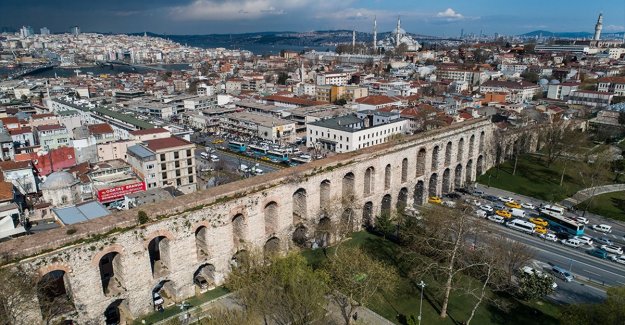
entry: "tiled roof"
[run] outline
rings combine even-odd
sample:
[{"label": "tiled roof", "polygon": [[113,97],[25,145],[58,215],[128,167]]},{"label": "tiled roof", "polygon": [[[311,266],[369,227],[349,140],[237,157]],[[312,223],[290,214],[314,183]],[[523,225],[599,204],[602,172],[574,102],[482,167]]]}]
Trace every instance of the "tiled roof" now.
[{"label": "tiled roof", "polygon": [[180,147],[190,145],[191,143],[183,139],[176,137],[168,137],[170,138],[165,138],[149,140],[145,141],[145,143],[150,150],[155,151],[164,149]]}]

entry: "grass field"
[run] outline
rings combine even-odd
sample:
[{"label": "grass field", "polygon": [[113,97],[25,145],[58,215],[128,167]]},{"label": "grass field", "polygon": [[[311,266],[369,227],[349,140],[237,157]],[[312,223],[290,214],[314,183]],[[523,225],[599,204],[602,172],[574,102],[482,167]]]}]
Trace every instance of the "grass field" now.
[{"label": "grass field", "polygon": [[[588,208],[588,211],[592,213],[619,220],[625,221],[625,192],[616,192],[604,194],[596,196],[592,199]],[[589,201],[585,201],[577,205],[576,209],[584,209],[588,205]]]},{"label": "grass field", "polygon": [[[578,173],[580,162],[574,161],[568,161],[566,167],[563,185],[560,187],[560,180],[562,171],[565,164],[561,161],[554,162],[550,167],[546,167],[539,156],[531,155],[530,154],[519,157],[517,167],[516,174],[512,176],[514,160],[506,161],[498,167],[494,167],[478,178],[479,183],[525,195],[552,202],[558,202],[574,194],[585,187]],[[610,172],[606,171],[605,179],[599,184],[606,184],[612,181],[613,176]]]},{"label": "grass field", "polygon": [[[395,290],[376,297],[375,301],[367,307],[397,324],[404,323],[404,319],[412,314],[415,318],[419,315],[420,288],[401,271],[406,267],[399,258],[401,248],[395,244],[366,232],[352,233],[352,239],[341,245],[356,246],[360,247],[378,259],[383,260],[391,266],[396,268],[401,276],[400,282]],[[471,324],[520,324],[558,324],[559,307],[550,303],[542,302],[524,303],[507,296],[489,293],[489,297],[504,302],[508,307],[508,311],[504,312],[489,302],[484,302],[478,310]],[[439,289],[435,282],[429,279],[423,279],[426,283],[423,305],[423,324],[456,324],[468,318],[475,301],[472,297],[453,292],[449,308],[449,317],[441,320],[438,315],[441,300],[437,298]],[[304,255],[313,266],[317,266],[325,260],[324,251],[320,250],[304,252]],[[460,281],[473,283],[477,286],[478,282],[471,278],[465,277]],[[325,254],[332,254],[334,248],[329,248]]]}]

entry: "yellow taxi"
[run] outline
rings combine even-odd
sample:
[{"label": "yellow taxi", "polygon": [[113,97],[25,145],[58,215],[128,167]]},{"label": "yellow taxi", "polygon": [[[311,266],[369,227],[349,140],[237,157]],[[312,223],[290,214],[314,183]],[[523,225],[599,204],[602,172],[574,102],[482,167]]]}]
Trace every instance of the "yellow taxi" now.
[{"label": "yellow taxi", "polygon": [[534,229],[535,233],[543,235],[547,234],[548,232],[547,228],[546,228],[542,226],[537,225]]},{"label": "yellow taxi", "polygon": [[216,139],[212,141],[212,144],[220,144],[224,142],[224,140],[220,139]]},{"label": "yellow taxi", "polygon": [[541,218],[529,218],[529,221],[539,226],[546,227],[547,227],[548,224],[549,223]]},{"label": "yellow taxi", "polygon": [[506,206],[510,208],[520,209],[521,207],[522,206],[518,203],[514,202],[506,202],[505,205]]},{"label": "yellow taxi", "polygon": [[429,197],[428,202],[431,203],[438,204],[442,204],[442,200],[441,198],[436,196],[431,196],[433,197]]},{"label": "yellow taxi", "polygon": [[512,217],[511,213],[507,211],[503,210],[496,210],[495,213],[500,216],[507,219]]}]

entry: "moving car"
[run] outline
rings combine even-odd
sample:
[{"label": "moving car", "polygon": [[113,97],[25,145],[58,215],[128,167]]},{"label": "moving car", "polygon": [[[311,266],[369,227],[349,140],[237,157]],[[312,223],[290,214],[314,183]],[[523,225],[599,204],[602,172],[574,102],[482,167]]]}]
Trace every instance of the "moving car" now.
[{"label": "moving car", "polygon": [[498,197],[498,200],[503,202],[508,203],[514,202],[514,199],[510,197]]},{"label": "moving car", "polygon": [[439,197],[435,196],[431,196],[430,198],[429,196],[428,202],[431,203],[438,204],[442,204],[442,199]]},{"label": "moving car", "polygon": [[496,210],[495,213],[499,216],[503,217],[504,218],[511,218],[512,216],[510,212],[503,210]]},{"label": "moving car", "polygon": [[593,229],[596,231],[607,233],[609,233],[612,231],[612,227],[608,225],[604,224],[600,224],[598,225],[593,225],[592,228]]},{"label": "moving car", "polygon": [[505,205],[506,206],[510,208],[519,209],[521,208],[521,205],[515,202],[506,202]]},{"label": "moving car", "polygon": [[[539,236],[545,240],[556,242],[558,241],[558,239],[556,235],[552,233],[545,233],[547,234],[542,234]],[[536,226],[539,227],[541,226]]]},{"label": "moving car", "polygon": [[588,251],[586,252],[591,255],[602,259],[606,259],[608,258],[608,254],[605,250],[596,248]]},{"label": "moving car", "polygon": [[492,215],[487,217],[488,220],[498,223],[504,223],[505,219],[503,217],[496,215]]},{"label": "moving car", "polygon": [[535,224],[543,227],[547,227],[548,226],[548,222],[541,218],[529,218],[529,221]]},{"label": "moving car", "polygon": [[484,211],[486,212],[490,212],[490,213],[494,212],[493,208],[489,205],[481,205],[479,208]]},{"label": "moving car", "polygon": [[601,248],[602,249],[609,253],[618,255],[622,255],[623,253],[623,249],[620,247],[612,245],[602,245]]},{"label": "moving car", "polygon": [[521,204],[521,207],[526,209],[530,209],[534,210],[535,208],[535,207],[532,203],[526,202]]},{"label": "moving car", "polygon": [[571,239],[565,239],[561,240],[561,243],[564,245],[575,248],[579,247],[581,244],[581,243],[578,239],[574,238],[569,238]]},{"label": "moving car", "polygon": [[557,266],[553,266],[552,268],[552,272],[554,275],[556,277],[566,282],[571,282],[574,278],[570,273],[562,268]]}]

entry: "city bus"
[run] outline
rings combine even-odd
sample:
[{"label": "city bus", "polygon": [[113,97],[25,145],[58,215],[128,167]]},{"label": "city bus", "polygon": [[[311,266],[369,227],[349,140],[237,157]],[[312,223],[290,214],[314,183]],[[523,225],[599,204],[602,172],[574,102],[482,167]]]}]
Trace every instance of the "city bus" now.
[{"label": "city bus", "polygon": [[564,216],[564,208],[557,206],[547,205],[540,209],[540,217],[547,221],[551,229],[557,228],[564,229],[569,233],[575,236],[580,236],[584,234],[584,224],[577,221],[571,218]]},{"label": "city bus", "polygon": [[289,160],[288,153],[285,152],[281,150],[269,150],[267,153],[267,157],[271,159],[273,161],[282,162],[287,161]]},{"label": "city bus", "polygon": [[244,153],[246,150],[247,149],[245,144],[240,142],[234,141],[229,141],[228,146],[229,149],[234,152],[239,153]]}]

